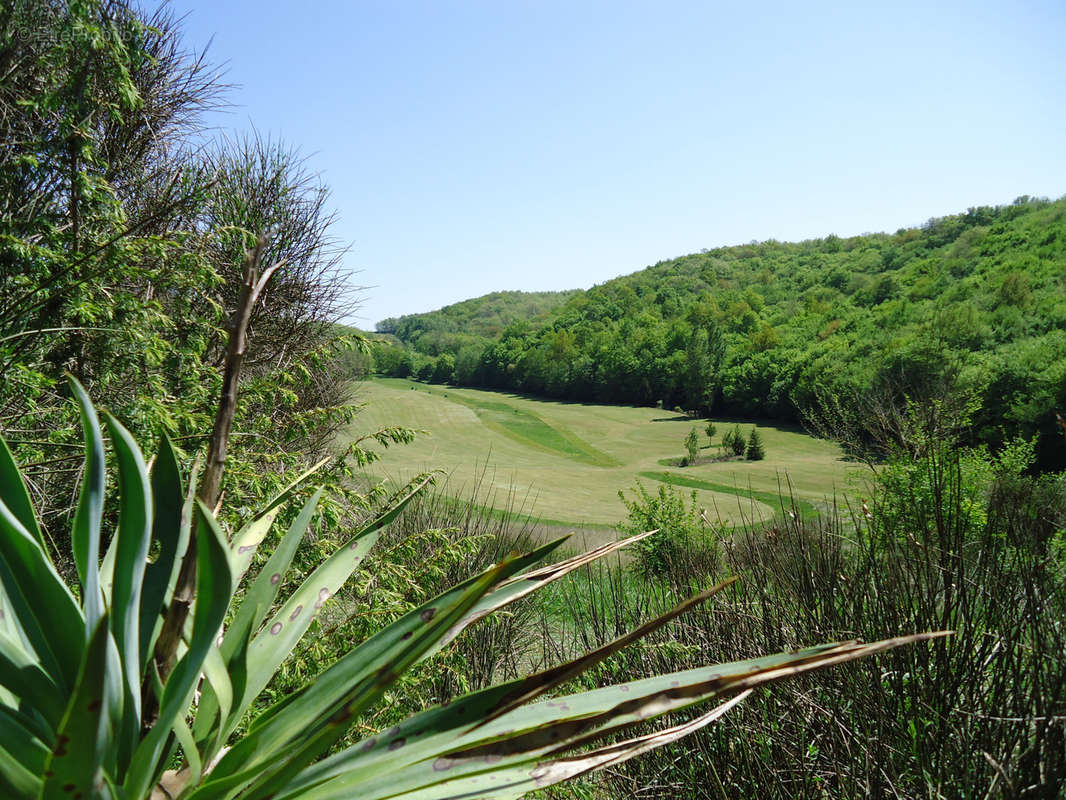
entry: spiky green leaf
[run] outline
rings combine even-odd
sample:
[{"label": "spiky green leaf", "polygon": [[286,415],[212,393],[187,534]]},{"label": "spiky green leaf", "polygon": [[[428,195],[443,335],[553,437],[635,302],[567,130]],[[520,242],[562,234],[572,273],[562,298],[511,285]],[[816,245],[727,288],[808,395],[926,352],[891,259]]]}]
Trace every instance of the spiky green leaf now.
[{"label": "spiky green leaf", "polygon": [[0,579],[17,625],[44,668],[52,675],[57,676],[65,688],[73,687],[86,642],[84,619],[73,595],[58,574],[36,538],[26,530],[4,502],[0,499]]},{"label": "spiky green leaf", "polygon": [[46,764],[45,779],[40,796],[41,800],[68,800],[76,794],[88,799],[100,797],[104,787],[103,770],[115,745],[107,710],[113,701],[107,696],[115,684],[108,680],[109,650],[113,645],[106,613],[93,632],[85,651],[85,658],[81,663],[75,684]]},{"label": "spiky green leaf", "polygon": [[[253,639],[248,649],[247,662],[247,681],[236,707],[245,709],[265,687],[280,665],[293,649],[329,598],[338,591],[356,569],[379,538],[380,531],[397,517],[407,505],[431,480],[426,478],[413,486],[389,509],[359,531],[308,576],[302,584],[267,621],[263,628]],[[271,573],[267,579],[280,581],[281,573]]]},{"label": "spiky green leaf", "polygon": [[[723,697],[737,697],[756,686],[853,659],[929,637],[904,637],[871,644],[837,643],[772,656],[665,675],[513,708],[487,724],[476,724],[512,704],[512,698],[524,694],[525,678],[468,695],[447,706],[434,708],[410,718],[389,733],[347,749],[308,768],[277,796],[277,800],[336,800],[351,796],[355,786],[361,800],[389,798],[518,797],[523,793],[632,756],[706,725],[725,709],[719,708],[688,724],[596,750],[585,750],[589,745],[651,719]],[[566,756],[577,749],[581,755]],[[535,684],[544,682],[531,675]]]},{"label": "spiky green leaf", "polygon": [[85,444],[84,474],[71,535],[75,563],[82,585],[82,603],[85,615],[86,641],[105,612],[105,604],[99,573],[101,525],[105,496],[106,471],[103,438],[98,417],[85,391],[78,381],[72,377],[68,379],[79,406]]},{"label": "spiky green leaf", "polygon": [[166,745],[175,719],[187,709],[207,657],[216,640],[229,604],[232,576],[228,554],[228,545],[211,512],[201,501],[196,500],[197,570],[195,611],[187,651],[177,663],[165,684],[157,722],[142,740],[131,763],[123,789],[128,796],[136,798],[145,796],[152,781],[162,767],[161,760],[167,752]]},{"label": "spiky green leaf", "polygon": [[234,591],[249,567],[256,551],[272,525],[283,504],[302,486],[307,479],[329,462],[328,458],[320,461],[291,482],[261,509],[235,535],[231,543],[231,556],[233,565]]},{"label": "spiky green leaf", "polygon": [[0,634],[0,685],[9,690],[16,698],[29,700],[53,731],[58,728],[65,710],[65,695],[56,684],[54,678],[15,640],[5,634]]},{"label": "spiky green leaf", "polygon": [[14,458],[4,439],[0,435],[0,495],[11,511],[24,527],[38,542],[41,547],[45,549],[45,543],[38,522],[32,501],[22,475]]},{"label": "spiky green leaf", "polygon": [[180,567],[180,557],[187,549],[191,520],[192,490],[185,494],[176,453],[170,439],[164,433],[151,469],[151,489],[154,510],[152,540],[159,545],[154,561],[146,567],[142,592],[139,629],[141,673],[146,666],[151,655],[164,606],[168,601],[174,580]]},{"label": "spiky green leaf", "polygon": [[[287,532],[244,596],[237,613],[225,633],[220,650],[230,676],[236,704],[225,713],[218,715],[219,705],[213,691],[206,691],[202,698],[193,730],[207,757],[211,757],[219,742],[232,732],[257,695],[248,686],[248,650],[252,637],[275,602],[296,551],[308,528],[323,492],[320,488],[308,500],[291,524]],[[207,740],[213,737],[212,729],[218,732],[213,746]]]},{"label": "spiky green leaf", "polygon": [[153,509],[150,481],[142,454],[131,434],[116,420],[108,414],[106,421],[118,462],[119,516],[110,599],[110,617],[114,639],[119,652],[126,691],[124,706],[126,710],[120,759],[123,767],[136,746],[140,724],[142,658],[140,641],[141,597],[152,527]]}]

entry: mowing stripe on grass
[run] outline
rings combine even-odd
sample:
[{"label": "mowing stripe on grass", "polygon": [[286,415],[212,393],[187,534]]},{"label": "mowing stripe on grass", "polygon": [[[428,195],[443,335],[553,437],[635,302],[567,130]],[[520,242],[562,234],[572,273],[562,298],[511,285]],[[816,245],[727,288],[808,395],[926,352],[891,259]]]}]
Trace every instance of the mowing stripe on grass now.
[{"label": "mowing stripe on grass", "polygon": [[790,509],[804,520],[815,518],[820,514],[811,503],[794,497],[787,498],[779,494],[748,489],[720,484],[667,472],[641,471],[638,476],[675,486],[680,486],[742,496],[765,504],[781,513]]},{"label": "mowing stripe on grass", "polygon": [[622,465],[617,459],[593,447],[566,429],[550,425],[537,415],[502,402],[482,400],[460,395],[453,392],[445,399],[470,407],[485,425],[523,444],[559,454],[576,461],[599,467],[613,467]]}]

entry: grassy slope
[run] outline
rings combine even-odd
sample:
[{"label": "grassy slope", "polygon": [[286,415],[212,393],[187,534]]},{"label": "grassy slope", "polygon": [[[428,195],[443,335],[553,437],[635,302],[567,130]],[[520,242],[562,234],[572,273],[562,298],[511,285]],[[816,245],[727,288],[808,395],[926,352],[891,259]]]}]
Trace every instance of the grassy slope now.
[{"label": "grassy slope", "polygon": [[[682,454],[682,441],[693,421],[677,415],[650,408],[553,402],[500,393],[420,384],[398,379],[380,379],[361,384],[358,392],[370,405],[356,420],[359,432],[386,425],[406,425],[430,432],[408,448],[391,448],[373,468],[374,474],[400,480],[426,468],[443,468],[451,474],[449,489],[461,496],[481,480],[483,490],[497,493],[496,504],[506,505],[509,497],[546,520],[583,525],[613,525],[625,515],[616,492],[634,486],[640,473],[664,474],[658,459]],[[760,426],[768,456],[765,461],[711,463],[669,473],[704,483],[696,489],[698,500],[712,513],[730,520],[771,517],[778,505],[766,503],[789,483],[797,499],[816,504],[845,486],[848,468],[835,444],[811,438],[795,427]],[[738,494],[713,490],[734,486],[741,490]]]}]

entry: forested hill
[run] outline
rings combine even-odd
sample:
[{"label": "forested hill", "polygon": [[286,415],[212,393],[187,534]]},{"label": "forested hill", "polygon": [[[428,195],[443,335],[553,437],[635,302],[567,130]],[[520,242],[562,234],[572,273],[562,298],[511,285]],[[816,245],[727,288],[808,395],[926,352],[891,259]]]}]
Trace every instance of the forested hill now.
[{"label": "forested hill", "polygon": [[515,322],[493,337],[472,326],[431,336],[416,325],[396,325],[393,331],[414,354],[380,353],[379,370],[396,374],[421,369],[422,377],[572,399],[673,406],[725,414],[797,419],[805,412],[843,403],[841,413],[860,414],[859,400],[876,392],[898,398],[948,381],[973,398],[980,436],[994,444],[1005,435],[1054,432],[1054,409],[1066,409],[1066,198],[1054,201],[1024,197],[1007,206],[973,208],[961,214],[935,219],[918,228],[846,238],[833,236],[796,243],[766,242],[719,248],[666,261],[573,295],[543,319]]},{"label": "forested hill", "polygon": [[442,352],[455,352],[468,342],[498,338],[509,325],[521,321],[541,321],[551,312],[579,293],[580,290],[546,292],[501,291],[453,304],[434,311],[386,319],[376,324],[376,332],[394,335],[420,352],[436,355]]}]

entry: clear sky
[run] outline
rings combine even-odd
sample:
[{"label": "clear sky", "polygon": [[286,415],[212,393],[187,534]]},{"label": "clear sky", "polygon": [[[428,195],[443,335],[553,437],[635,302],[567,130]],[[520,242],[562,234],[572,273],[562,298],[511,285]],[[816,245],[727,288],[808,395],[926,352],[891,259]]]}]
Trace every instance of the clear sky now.
[{"label": "clear sky", "polygon": [[1066,190],[1066,1],[939,2],[585,2],[581,0],[383,0],[379,2],[174,0],[190,47],[208,47],[211,59],[225,65],[235,109],[210,121],[224,130],[257,130],[298,147],[329,187],[340,219],[334,233],[353,246],[346,262],[354,283],[368,287],[350,321],[368,328],[384,317],[424,311],[499,289],[548,290],[583,288],[665,259],[706,248],[769,238],[788,240],[896,229],[977,205],[1008,203],[1020,194],[1060,197]]}]

